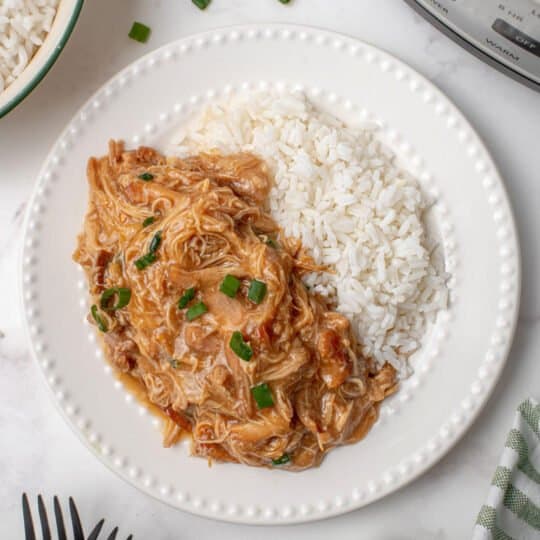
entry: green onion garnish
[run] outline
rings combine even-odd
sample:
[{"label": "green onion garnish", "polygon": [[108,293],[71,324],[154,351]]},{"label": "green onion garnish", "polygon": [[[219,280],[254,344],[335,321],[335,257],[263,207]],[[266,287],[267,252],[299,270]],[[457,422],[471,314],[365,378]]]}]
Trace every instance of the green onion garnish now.
[{"label": "green onion garnish", "polygon": [[134,262],[135,265],[138,270],[142,270],[154,263],[157,259],[157,256],[153,253],[149,253],[141,257]]},{"label": "green onion garnish", "polygon": [[232,335],[229,343],[230,347],[236,355],[240,358],[245,361],[249,361],[253,355],[252,347],[244,341],[242,333],[238,331],[234,331]]},{"label": "green onion garnish", "polygon": [[272,459],[272,463],[277,466],[279,465],[283,465],[290,462],[290,456],[286,453],[284,453],[280,458],[276,459]]},{"label": "green onion garnish", "polygon": [[185,291],[179,300],[177,305],[179,309],[184,309],[195,296],[195,288],[191,287],[186,290]]},{"label": "green onion garnish", "polygon": [[159,247],[161,243],[162,237],[161,239],[162,233],[162,231],[158,231],[151,240],[148,251],[151,254],[155,253]]},{"label": "green onion garnish", "polygon": [[270,389],[267,383],[263,383],[251,388],[252,395],[256,402],[258,408],[261,409],[270,407],[274,405],[273,397]]},{"label": "green onion garnish", "polygon": [[149,181],[153,179],[154,177],[154,175],[150,173],[146,172],[139,175],[138,178],[144,181]]},{"label": "green onion garnish", "polygon": [[186,317],[188,321],[192,321],[202,315],[206,313],[208,310],[207,306],[202,302],[199,302],[188,309],[186,313]]},{"label": "green onion garnish", "polygon": [[[193,4],[195,4],[198,8],[202,10],[206,9],[211,2],[211,0],[192,0]],[[291,0],[278,0],[283,4],[289,4]]]},{"label": "green onion garnish", "polygon": [[211,2],[211,0],[192,0],[192,1],[198,8],[202,10],[206,9]]},{"label": "green onion garnish", "polygon": [[268,238],[266,241],[266,244],[275,249],[278,249],[279,247],[278,243],[273,239],[272,238]]},{"label": "green onion garnish", "polygon": [[151,29],[147,26],[143,24],[138,22],[134,22],[130,31],[128,35],[130,38],[142,43],[146,43],[148,39],[151,32]]},{"label": "green onion garnish", "polygon": [[264,298],[267,291],[267,287],[265,283],[257,280],[253,280],[250,285],[248,293],[248,299],[256,304],[260,304]]},{"label": "green onion garnish", "polygon": [[98,308],[95,304],[91,306],[91,314],[98,328],[101,332],[106,332],[109,330],[105,321],[98,312]]},{"label": "green onion garnish", "polygon": [[157,256],[155,254],[161,243],[161,239],[162,231],[158,231],[154,236],[151,241],[149,245],[149,250],[147,254],[143,256],[136,260],[134,264],[139,270],[143,270],[148,266],[152,264],[157,260]]},{"label": "green onion garnish", "polygon": [[[108,311],[114,311],[120,309],[124,307],[129,303],[131,296],[131,290],[128,288],[114,287],[106,290],[102,293],[100,300],[100,305],[101,309]],[[118,298],[116,303],[111,306],[110,300],[117,295],[117,299]]]},{"label": "green onion garnish", "polygon": [[238,291],[240,287],[241,283],[235,276],[228,274],[223,280],[220,286],[220,291],[231,298],[234,298]]},{"label": "green onion garnish", "polygon": [[170,364],[172,368],[177,369],[180,367],[180,363],[177,359],[173,358],[169,358],[169,364]]},{"label": "green onion garnish", "polygon": [[142,225],[143,227],[147,227],[155,222],[155,217],[151,216],[150,216],[143,221]]}]

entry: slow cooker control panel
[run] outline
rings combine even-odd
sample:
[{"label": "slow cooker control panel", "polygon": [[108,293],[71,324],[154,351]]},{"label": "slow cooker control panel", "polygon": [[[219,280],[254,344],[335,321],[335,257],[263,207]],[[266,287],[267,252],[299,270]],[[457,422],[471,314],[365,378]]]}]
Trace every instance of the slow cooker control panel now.
[{"label": "slow cooker control panel", "polygon": [[536,83],[540,85],[540,0],[416,0],[417,4],[439,19],[442,23],[478,49]]}]

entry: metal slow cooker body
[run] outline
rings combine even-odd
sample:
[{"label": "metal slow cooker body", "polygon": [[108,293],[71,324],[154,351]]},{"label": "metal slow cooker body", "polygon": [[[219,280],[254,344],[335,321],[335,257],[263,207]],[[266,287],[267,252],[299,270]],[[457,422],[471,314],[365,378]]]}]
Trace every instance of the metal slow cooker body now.
[{"label": "metal slow cooker body", "polygon": [[469,51],[494,67],[535,90],[540,91],[540,0],[405,0],[409,5],[449,36]]}]

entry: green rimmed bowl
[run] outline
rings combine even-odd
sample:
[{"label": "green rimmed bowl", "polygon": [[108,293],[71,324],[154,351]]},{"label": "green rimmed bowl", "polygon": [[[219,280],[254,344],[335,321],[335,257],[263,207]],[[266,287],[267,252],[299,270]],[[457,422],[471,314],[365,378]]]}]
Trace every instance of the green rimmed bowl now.
[{"label": "green rimmed bowl", "polygon": [[84,0],[61,0],[58,6],[57,13],[51,29],[44,42],[27,66],[15,81],[2,92],[0,92],[0,119],[26,98],[45,76],[56,60],[63,49],[75,25],[82,7]]}]

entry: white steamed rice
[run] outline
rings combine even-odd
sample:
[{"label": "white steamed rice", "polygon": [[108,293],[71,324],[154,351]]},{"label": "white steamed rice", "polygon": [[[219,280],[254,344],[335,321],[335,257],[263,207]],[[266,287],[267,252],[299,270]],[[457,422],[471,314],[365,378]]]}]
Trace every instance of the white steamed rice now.
[{"label": "white steamed rice", "polygon": [[55,16],[59,0],[0,0],[0,93],[6,88],[20,75],[43,42],[50,30]]},{"label": "white steamed rice", "polygon": [[319,111],[302,93],[261,93],[238,96],[223,103],[209,105],[172,140],[172,150],[181,155],[214,149],[224,152],[244,150],[260,155],[268,162],[275,176],[275,184],[270,197],[270,212],[287,234],[300,238],[317,262],[331,266],[336,274],[320,273],[309,275],[305,282],[315,291],[335,302],[338,310],[349,318],[366,354],[375,358],[379,365],[390,362],[403,377],[410,373],[409,358],[420,346],[428,324],[447,303],[448,295],[444,274],[434,261],[423,218],[426,202],[417,181],[397,166],[393,153],[378,142],[374,128],[351,129],[336,118]]}]

